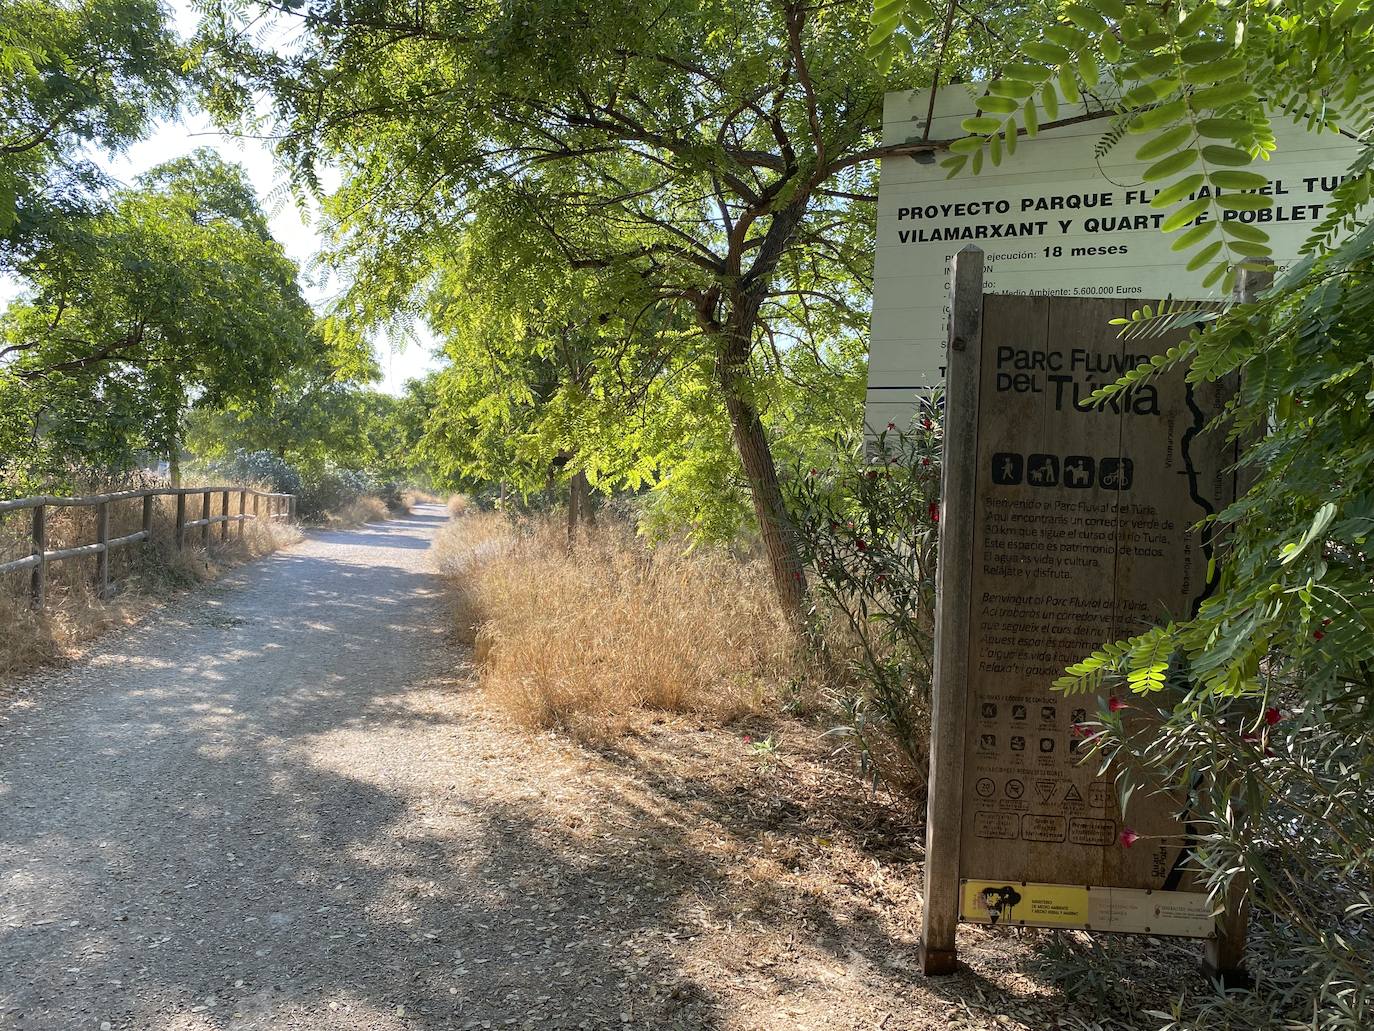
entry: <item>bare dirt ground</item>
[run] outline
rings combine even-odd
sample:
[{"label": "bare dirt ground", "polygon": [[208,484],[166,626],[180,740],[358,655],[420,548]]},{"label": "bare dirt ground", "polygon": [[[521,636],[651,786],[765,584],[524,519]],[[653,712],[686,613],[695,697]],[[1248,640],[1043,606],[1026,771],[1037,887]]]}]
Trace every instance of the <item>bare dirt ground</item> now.
[{"label": "bare dirt ground", "polygon": [[[1159,1008],[1176,991],[1200,989],[1191,949],[1147,940],[1119,945],[1137,981],[1059,989],[1035,974],[1032,957],[1046,936],[966,933],[967,973],[928,982],[914,968],[922,839],[909,808],[859,786],[809,727],[783,720],[722,729],[679,719],[642,721],[633,734],[599,751],[513,730],[485,708],[462,654],[445,642],[443,591],[425,554],[443,510],[422,505],[412,517],[355,530],[317,533],[99,644],[79,665],[19,681],[0,713],[0,1029],[191,1029],[666,1028],[1097,1028],[1130,1026],[1131,1012],[1104,1010],[1103,998]],[[761,758],[741,737],[781,736],[776,755]]]}]

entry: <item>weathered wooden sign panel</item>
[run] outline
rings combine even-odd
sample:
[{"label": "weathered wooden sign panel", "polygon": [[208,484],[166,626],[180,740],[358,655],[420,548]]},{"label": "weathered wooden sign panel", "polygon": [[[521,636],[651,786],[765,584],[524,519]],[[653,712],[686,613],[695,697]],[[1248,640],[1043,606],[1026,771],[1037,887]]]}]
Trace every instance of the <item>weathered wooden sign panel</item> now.
[{"label": "weathered wooden sign panel", "polygon": [[[1152,379],[1113,401],[1084,409],[1080,401],[1178,339],[1123,341],[1109,320],[1131,313],[1142,301],[982,295],[954,298],[956,343],[951,345],[946,432],[946,480],[928,860],[926,954],[952,953],[954,920],[1207,937],[1215,926],[1211,906],[1188,870],[1189,845],[1182,799],[1139,793],[1123,819],[1110,776],[1082,758],[1099,697],[1058,693],[1050,685],[1065,669],[1105,642],[1128,637],[1165,618],[1189,616],[1209,593],[1210,540],[1191,527],[1234,498],[1234,448],[1220,431],[1203,432],[1226,400],[1218,386],[1189,388],[1180,369]],[[1128,847],[1120,837],[1127,826],[1141,838]],[[982,263],[982,254],[970,248],[958,260]],[[973,280],[966,270],[956,290]]]}]

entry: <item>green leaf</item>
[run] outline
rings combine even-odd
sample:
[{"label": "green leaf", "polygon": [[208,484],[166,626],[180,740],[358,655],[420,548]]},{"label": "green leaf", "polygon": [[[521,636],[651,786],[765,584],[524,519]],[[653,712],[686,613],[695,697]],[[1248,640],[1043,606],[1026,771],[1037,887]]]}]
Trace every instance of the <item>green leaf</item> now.
[{"label": "green leaf", "polygon": [[1189,249],[1204,239],[1215,230],[1218,223],[1211,221],[1205,221],[1189,228],[1180,234],[1172,243],[1171,249],[1175,251],[1181,251]]},{"label": "green leaf", "polygon": [[980,137],[974,136],[969,136],[955,140],[949,145],[949,149],[952,153],[968,155],[981,150],[983,146],[983,141]]},{"label": "green leaf", "polygon": [[1272,248],[1268,245],[1240,239],[1234,239],[1228,242],[1229,249],[1234,253],[1250,258],[1256,258],[1272,256]]},{"label": "green leaf", "polygon": [[1217,240],[1209,244],[1192,257],[1186,265],[1187,271],[1196,271],[1212,260],[1222,247],[1222,241]]},{"label": "green leaf", "polygon": [[1022,50],[1027,56],[1046,65],[1057,66],[1065,64],[1071,61],[1074,55],[1066,48],[1053,43],[1039,42],[1031,42],[1023,45]]},{"label": "green leaf", "polygon": [[1108,27],[1107,23],[1097,11],[1083,4],[1071,3],[1064,8],[1064,13],[1074,24],[1083,29],[1094,34],[1101,34],[1107,31]]},{"label": "green leaf", "polygon": [[1219,145],[1209,145],[1202,148],[1202,157],[1205,162],[1212,165],[1243,166],[1252,164],[1252,158],[1250,154],[1238,148]]},{"label": "green leaf", "polygon": [[1037,83],[1043,82],[1051,77],[1052,69],[1043,65],[1019,63],[1013,63],[1004,66],[1002,70],[1003,77]]},{"label": "green leaf", "polygon": [[1299,541],[1285,545],[1281,550],[1281,564],[1289,565],[1294,561],[1316,540],[1321,536],[1334,520],[1337,510],[1335,505],[1329,502],[1319,508],[1306,532]]},{"label": "green leaf", "polygon": [[1173,54],[1169,53],[1149,55],[1131,63],[1123,71],[1123,77],[1129,80],[1150,80],[1160,76],[1174,68],[1176,60]]},{"label": "green leaf", "polygon": [[1065,24],[1058,24],[1045,29],[1044,36],[1050,41],[1075,53],[1088,46],[1091,41],[1090,37],[1072,26]]},{"label": "green leaf", "polygon": [[1170,233],[1182,228],[1204,213],[1209,206],[1209,198],[1198,198],[1182,206],[1165,219],[1160,228],[1164,233]]},{"label": "green leaf", "polygon": [[[1228,262],[1223,261],[1214,267],[1203,280],[1202,287],[1209,289],[1223,280],[1223,278],[1229,279],[1233,278],[1230,266]],[[1223,290],[1229,287],[1223,286]]]},{"label": "green leaf", "polygon": [[1052,121],[1057,120],[1059,111],[1058,102],[1058,94],[1054,83],[1046,83],[1041,92],[1041,99],[1047,118]]},{"label": "green leaf", "polygon": [[1037,134],[1038,130],[1038,118],[1037,109],[1034,98],[1032,97],[1026,100],[1023,110],[1023,120],[1028,137],[1034,138]]},{"label": "green leaf", "polygon": [[1217,41],[1204,41],[1191,44],[1183,48],[1180,55],[1185,62],[1192,65],[1199,65],[1221,60],[1232,53],[1232,46],[1226,43]]},{"label": "green leaf", "polygon": [[1341,0],[1332,14],[1331,23],[1333,28],[1339,28],[1352,18],[1359,10],[1362,0]]},{"label": "green leaf", "polygon": [[991,95],[985,95],[978,101],[978,105],[983,111],[995,114],[1009,114],[1015,112],[1019,107],[1017,101],[1011,98]]},{"label": "green leaf", "polygon": [[1208,180],[1210,184],[1221,189],[1238,190],[1257,190],[1266,188],[1269,184],[1268,178],[1261,174],[1247,171],[1231,170],[1219,170],[1208,173]]},{"label": "green leaf", "polygon": [[1137,114],[1130,122],[1128,129],[1131,133],[1143,133],[1177,121],[1187,113],[1185,101],[1179,100]]},{"label": "green leaf", "polygon": [[1118,21],[1125,17],[1127,8],[1123,0],[1087,0],[1095,9],[1105,16]]},{"label": "green leaf", "polygon": [[1163,189],[1150,202],[1151,207],[1158,208],[1167,208],[1187,197],[1198,190],[1204,184],[1205,178],[1201,172],[1188,176]]},{"label": "green leaf", "polygon": [[1109,64],[1115,64],[1120,60],[1122,51],[1121,43],[1112,33],[1106,33],[1101,38],[1099,44],[1103,56]]},{"label": "green leaf", "polygon": [[1188,68],[1184,73],[1183,80],[1189,84],[1204,85],[1229,79],[1244,72],[1247,67],[1247,63],[1244,58],[1236,57],[1225,60]]},{"label": "green leaf", "polygon": [[1034,94],[1036,88],[1033,84],[1017,80],[999,79],[990,83],[988,87],[989,91],[999,96],[1022,100]]},{"label": "green leaf", "polygon": [[1192,127],[1185,124],[1168,129],[1141,146],[1135,154],[1136,159],[1143,161],[1153,160],[1165,154],[1175,151],[1192,136]]},{"label": "green leaf", "polygon": [[944,159],[940,162],[941,166],[949,170],[946,178],[953,178],[961,172],[969,160],[967,155],[963,154],[958,154]]},{"label": "green leaf", "polygon": [[964,118],[960,125],[967,133],[989,134],[997,131],[1000,127],[1001,123],[999,119],[988,116]]},{"label": "green leaf", "polygon": [[1218,109],[1250,97],[1253,93],[1253,84],[1243,79],[1220,84],[1195,91],[1191,96],[1196,109]]},{"label": "green leaf", "polygon": [[1078,73],[1082,80],[1085,87],[1090,89],[1096,86],[1100,77],[1100,71],[1095,58],[1090,51],[1082,54],[1079,59],[1077,66]]},{"label": "green leaf", "polygon": [[1189,148],[1164,158],[1148,167],[1141,176],[1146,183],[1168,179],[1187,169],[1198,160],[1198,152]]},{"label": "green leaf", "polygon": [[1002,148],[1000,131],[991,135],[989,139],[989,146],[988,148],[989,156],[994,166],[1000,166],[1002,158]]},{"label": "green leaf", "polygon": [[1071,104],[1076,103],[1080,100],[1080,96],[1074,72],[1071,67],[1065,67],[1060,73],[1058,78],[1059,90],[1065,100]]},{"label": "green leaf", "polygon": [[1236,139],[1248,135],[1253,131],[1250,123],[1246,120],[1238,118],[1224,118],[1214,117],[1202,119],[1197,122],[1197,130],[1199,135],[1210,138],[1225,139]]},{"label": "green leaf", "polygon": [[1233,220],[1229,220],[1221,223],[1225,233],[1238,239],[1259,243],[1267,242],[1269,238],[1265,231],[1252,225]]}]

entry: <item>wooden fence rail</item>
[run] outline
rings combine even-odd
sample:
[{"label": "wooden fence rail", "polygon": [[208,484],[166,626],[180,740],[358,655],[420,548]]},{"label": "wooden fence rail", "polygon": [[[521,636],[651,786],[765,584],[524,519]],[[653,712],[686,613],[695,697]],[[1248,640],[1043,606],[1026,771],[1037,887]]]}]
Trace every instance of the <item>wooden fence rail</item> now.
[{"label": "wooden fence rail", "polygon": [[[202,545],[209,546],[212,525],[221,525],[220,540],[228,541],[230,524],[236,523],[241,538],[246,520],[262,518],[294,522],[296,514],[296,497],[291,494],[262,492],[245,488],[216,486],[184,488],[150,488],[71,498],[44,496],[0,501],[0,515],[21,510],[32,510],[31,555],[0,564],[0,575],[32,569],[30,594],[35,608],[44,606],[47,590],[47,567],[50,562],[96,555],[95,587],[99,597],[106,597],[109,587],[109,554],[117,548],[151,540],[155,497],[176,497],[175,542],[178,549],[185,548],[187,529],[200,528]],[[48,509],[62,507],[95,508],[97,512],[96,541],[58,550],[48,550]],[[110,535],[110,506],[115,502],[142,499],[142,528],[134,533],[111,539]],[[202,495],[201,517],[187,520],[187,496]],[[212,516],[212,499],[215,494],[221,495],[221,512]],[[230,495],[238,494],[238,513],[231,513]],[[248,512],[248,496],[252,496],[252,512]],[[267,512],[261,511],[265,499]]]}]

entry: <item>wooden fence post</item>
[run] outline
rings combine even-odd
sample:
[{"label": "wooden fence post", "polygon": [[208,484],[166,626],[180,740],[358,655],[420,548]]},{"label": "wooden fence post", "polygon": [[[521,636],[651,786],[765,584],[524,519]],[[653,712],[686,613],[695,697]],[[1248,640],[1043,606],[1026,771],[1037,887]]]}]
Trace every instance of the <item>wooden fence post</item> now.
[{"label": "wooden fence post", "polygon": [[296,523],[296,516],[297,500],[295,495],[290,495],[287,500],[287,523]]},{"label": "wooden fence post", "polygon": [[222,492],[222,504],[221,504],[223,520],[221,524],[221,541],[227,541],[230,533],[229,517],[230,513],[230,492],[226,490]]},{"label": "wooden fence post", "polygon": [[247,506],[247,494],[246,490],[240,490],[239,495],[239,503],[238,536],[242,541],[244,534],[246,510]]},{"label": "wooden fence post", "polygon": [[176,548],[179,552],[184,548],[185,540],[186,505],[186,494],[177,491],[176,500],[176,511],[174,535]]},{"label": "wooden fence post", "polygon": [[47,549],[47,535],[46,506],[40,505],[33,508],[32,537],[32,553],[38,557],[38,563],[34,566],[31,578],[31,595],[33,607],[41,609],[45,605],[46,595],[46,561],[44,557]]},{"label": "wooden fence post", "polygon": [[143,497],[142,514],[142,530],[145,535],[145,544],[151,543],[152,539],[152,529],[154,506],[156,496],[152,494],[148,494]]},{"label": "wooden fence post", "polygon": [[[1248,930],[1250,882],[1247,874],[1243,871],[1234,876],[1225,895],[1223,912],[1218,921],[1218,936],[1206,942],[1202,967],[1208,977],[1221,982],[1226,989],[1249,987],[1250,977],[1245,968],[1245,947]],[[1267,258],[1262,261],[1267,267],[1260,269],[1240,269],[1233,292],[1233,302],[1240,304],[1252,303],[1272,286],[1274,277],[1273,261]],[[1245,492],[1253,482],[1253,471],[1242,470],[1237,493]]]},{"label": "wooden fence post", "polygon": [[951,314],[947,359],[937,592],[930,771],[927,798],[927,841],[920,958],[922,970],[926,975],[952,974],[957,968],[956,932],[959,916],[959,884],[969,652],[970,572],[973,554],[979,394],[981,370],[984,253],[970,244],[954,257],[951,278]]},{"label": "wooden fence post", "polygon": [[96,567],[95,582],[97,597],[102,600],[107,596],[109,585],[109,550],[110,502],[106,501],[97,505],[97,542],[101,547],[96,556]]},{"label": "wooden fence post", "polygon": [[253,512],[254,520],[257,521],[260,515],[260,495],[255,492],[253,495]]},{"label": "wooden fence post", "polygon": [[208,550],[210,538],[210,525],[209,520],[211,516],[212,500],[212,492],[207,490],[203,493],[202,508],[202,513],[201,517],[203,521],[201,529],[202,546]]}]

